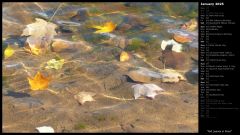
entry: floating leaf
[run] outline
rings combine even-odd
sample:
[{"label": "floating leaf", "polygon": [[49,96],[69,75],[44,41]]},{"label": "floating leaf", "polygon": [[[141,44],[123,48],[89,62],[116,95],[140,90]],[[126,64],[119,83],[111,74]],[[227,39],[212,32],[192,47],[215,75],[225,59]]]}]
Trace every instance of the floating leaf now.
[{"label": "floating leaf", "polygon": [[78,94],[73,97],[82,105],[86,102],[89,101],[95,101],[93,98],[94,95],[95,97],[96,93],[90,92],[79,92]]},{"label": "floating leaf", "polygon": [[52,127],[48,126],[41,126],[43,127],[39,127],[35,128],[37,129],[39,133],[54,133],[54,129]]},{"label": "floating leaf", "polygon": [[56,60],[57,59],[52,59],[47,62],[47,66],[44,68],[49,69],[57,69],[55,70],[61,69],[64,63],[64,59],[60,59]]},{"label": "floating leaf", "polygon": [[132,87],[134,90],[134,98],[137,99],[141,96],[146,96],[146,97],[154,99],[157,94],[158,96],[158,92],[160,92],[164,91],[163,89],[158,86],[154,84],[135,84],[137,85],[133,85]]},{"label": "floating leaf", "polygon": [[120,55],[120,60],[121,62],[128,61],[130,58],[129,54],[127,52],[123,51]]},{"label": "floating leaf", "polygon": [[94,27],[92,28],[99,29],[93,33],[108,33],[113,31],[114,29],[115,31],[116,26],[117,25],[112,22],[107,22],[102,26],[95,25],[91,27]]},{"label": "floating leaf", "polygon": [[4,54],[5,59],[6,58],[11,57],[14,53],[15,51],[9,46],[5,49]]},{"label": "floating leaf", "polygon": [[55,30],[57,26],[57,25],[54,24],[50,22],[48,22],[42,19],[36,18],[36,22],[31,24],[29,24],[28,23],[27,28],[26,27],[23,31],[22,36],[29,36],[26,41],[27,43],[27,47],[26,45],[25,50],[27,50],[33,54],[39,55],[39,54],[43,52],[43,50],[46,50],[48,46],[51,42],[55,35],[57,35],[56,31]]},{"label": "floating leaf", "polygon": [[185,43],[193,41],[192,40],[192,39],[186,36],[179,35],[175,34],[174,36],[174,40],[180,43]]},{"label": "floating leaf", "polygon": [[28,77],[28,80],[31,87],[31,90],[45,90],[48,86],[51,79],[49,78],[51,77],[44,77],[39,71],[35,76],[34,78]]}]

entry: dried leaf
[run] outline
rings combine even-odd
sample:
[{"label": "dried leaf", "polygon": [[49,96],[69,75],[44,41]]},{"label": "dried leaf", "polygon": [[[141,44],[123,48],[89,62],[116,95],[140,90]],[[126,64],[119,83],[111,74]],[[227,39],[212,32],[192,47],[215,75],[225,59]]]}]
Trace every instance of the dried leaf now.
[{"label": "dried leaf", "polygon": [[32,53],[38,55],[43,52],[43,51],[47,49],[48,46],[51,42],[55,35],[57,35],[55,28],[58,26],[50,22],[46,22],[46,21],[42,19],[36,18],[36,22],[27,25],[27,28],[24,29],[22,35],[23,36],[29,36],[26,41],[28,43],[26,49],[30,51]]},{"label": "dried leaf", "polygon": [[4,53],[4,57],[7,58],[12,56],[13,55],[15,51],[13,49],[13,47],[12,49],[9,45],[5,50]]},{"label": "dried leaf", "polygon": [[94,95],[95,97],[96,93],[90,92],[79,92],[78,94],[73,97],[82,105],[86,102],[89,101],[95,101],[93,98]]},{"label": "dried leaf", "polygon": [[174,40],[180,43],[185,43],[193,41],[192,40],[192,39],[186,36],[179,35],[175,34],[174,36]]},{"label": "dried leaf", "polygon": [[44,77],[39,71],[35,76],[34,78],[28,77],[28,80],[31,87],[31,90],[45,90],[48,86],[51,79],[49,78],[51,77]]},{"label": "dried leaf", "polygon": [[144,96],[154,99],[157,94],[158,96],[158,92],[160,92],[164,91],[163,89],[158,86],[154,84],[135,84],[137,85],[133,85],[132,87],[134,90],[134,98],[137,99],[141,96]]},{"label": "dried leaf", "polygon": [[120,55],[120,60],[121,62],[128,61],[130,58],[129,54],[127,52],[123,51]]},{"label": "dried leaf", "polygon": [[49,69],[57,69],[55,70],[61,69],[64,63],[64,59],[58,59],[60,60],[52,59],[47,62],[47,66],[44,68]]},{"label": "dried leaf", "polygon": [[41,126],[43,127],[39,127],[35,128],[37,129],[39,133],[54,133],[54,129],[52,127],[48,126]]},{"label": "dried leaf", "polygon": [[102,26],[95,25],[91,27],[94,27],[92,28],[99,29],[93,33],[108,33],[113,31],[114,29],[115,31],[116,26],[117,25],[112,22],[107,22]]}]

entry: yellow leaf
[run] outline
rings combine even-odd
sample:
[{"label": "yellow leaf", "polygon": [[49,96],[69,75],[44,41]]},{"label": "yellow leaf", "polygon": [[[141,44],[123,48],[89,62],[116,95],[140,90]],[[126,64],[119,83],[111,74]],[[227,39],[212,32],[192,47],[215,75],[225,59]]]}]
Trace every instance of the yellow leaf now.
[{"label": "yellow leaf", "polygon": [[130,58],[129,54],[127,52],[123,51],[120,56],[120,60],[121,62],[128,61]]},{"label": "yellow leaf", "polygon": [[13,55],[15,51],[9,46],[5,49],[4,53],[4,57],[7,58]]},{"label": "yellow leaf", "polygon": [[95,25],[91,27],[94,27],[92,28],[99,29],[93,33],[108,33],[113,31],[114,29],[115,31],[116,26],[117,25],[112,22],[106,22],[103,26],[99,26]]},{"label": "yellow leaf", "polygon": [[31,47],[31,49],[29,46],[25,46],[23,49],[28,52],[32,54],[39,55],[42,53],[42,50],[35,47]]},{"label": "yellow leaf", "polygon": [[31,87],[31,90],[46,90],[46,89],[48,86],[51,79],[49,78],[51,77],[44,77],[39,71],[35,76],[34,78],[28,77],[28,80]]},{"label": "yellow leaf", "polygon": [[55,70],[61,69],[64,63],[64,59],[56,60],[57,59],[52,59],[47,62],[47,66],[44,68],[49,69],[57,69]]}]

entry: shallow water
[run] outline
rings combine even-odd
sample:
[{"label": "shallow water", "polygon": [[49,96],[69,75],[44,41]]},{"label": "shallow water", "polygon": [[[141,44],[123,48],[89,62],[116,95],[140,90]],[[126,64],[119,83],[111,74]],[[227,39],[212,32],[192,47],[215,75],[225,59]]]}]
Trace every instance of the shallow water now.
[{"label": "shallow water", "polygon": [[[198,53],[198,30],[188,31],[181,29],[182,25],[188,22],[192,19],[197,19],[198,3],[100,3],[38,3],[3,3],[3,42],[2,46],[3,50],[9,45],[16,51],[11,57],[3,59],[3,132],[36,132],[35,128],[41,126],[52,126],[56,132],[198,132],[198,74],[192,71],[197,69]],[[53,52],[49,50],[45,53],[40,55],[33,55],[23,50],[27,37],[20,36],[27,25],[35,22],[35,18],[41,18],[57,25],[57,35],[53,38],[65,40],[69,44],[68,48]],[[129,71],[134,70],[139,67],[147,68],[154,78],[156,72],[165,68],[175,70],[185,76],[187,80],[174,83],[164,83],[159,80],[159,75],[148,83],[153,83],[167,91],[157,96],[153,100],[146,98],[134,100],[131,86],[138,83],[127,76]],[[54,94],[46,90],[38,91],[31,91],[27,78],[35,75],[39,70],[46,76],[51,76],[53,79],[47,88],[60,93]],[[163,51],[161,47],[162,40],[171,40],[175,34],[187,36],[193,39],[192,42],[183,44],[183,51],[179,53],[171,51],[171,47]],[[97,31],[89,26],[93,25],[99,25],[110,21],[117,25],[116,29],[110,33],[99,34],[93,33]],[[73,96],[82,91],[94,92],[97,95],[93,97],[95,101],[85,103],[81,106]],[[43,67],[44,63],[56,57],[64,58],[65,62],[62,68],[58,70],[52,69],[48,70]],[[128,52],[130,56],[130,60],[123,62],[119,62],[119,56],[122,51]]]}]

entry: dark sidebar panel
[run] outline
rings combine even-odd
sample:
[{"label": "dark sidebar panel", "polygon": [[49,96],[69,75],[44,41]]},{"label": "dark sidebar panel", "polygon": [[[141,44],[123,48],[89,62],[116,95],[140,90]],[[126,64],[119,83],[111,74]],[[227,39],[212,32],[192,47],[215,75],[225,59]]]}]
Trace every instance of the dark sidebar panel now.
[{"label": "dark sidebar panel", "polygon": [[202,0],[199,3],[199,67],[200,70],[199,75],[199,120],[200,128],[199,130],[200,134],[234,134],[239,132],[239,129],[237,127],[239,120],[239,96],[238,94],[240,81],[239,76],[240,76],[239,71],[240,54],[239,47],[240,46],[239,41],[239,16],[238,12],[239,8],[238,4],[228,1]]}]

